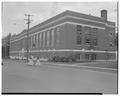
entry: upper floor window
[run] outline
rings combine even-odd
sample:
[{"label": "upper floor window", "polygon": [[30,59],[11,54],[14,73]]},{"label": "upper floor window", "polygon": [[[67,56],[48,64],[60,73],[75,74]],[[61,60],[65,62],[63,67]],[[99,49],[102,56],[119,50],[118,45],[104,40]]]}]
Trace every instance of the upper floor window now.
[{"label": "upper floor window", "polygon": [[43,49],[45,47],[46,41],[46,34],[47,33],[43,32]]},{"label": "upper floor window", "polygon": [[52,48],[54,45],[54,41],[55,43],[54,38],[55,40],[54,35],[54,29],[52,29],[51,34],[51,39],[52,37],[51,44]]},{"label": "upper floor window", "polygon": [[77,25],[77,31],[82,31],[82,26],[81,25]]},{"label": "upper floor window", "polygon": [[86,38],[85,41],[86,44],[90,44],[91,42],[90,38]]},{"label": "upper floor window", "polygon": [[113,36],[113,32],[111,31],[109,31],[109,35],[112,36]]},{"label": "upper floor window", "polygon": [[76,38],[76,42],[79,46],[82,42],[82,26],[80,25],[75,26],[77,27],[76,31],[77,30],[76,36],[77,34]]},{"label": "upper floor window", "polygon": [[98,42],[97,43],[97,38],[94,38],[93,41],[93,45],[96,46]]},{"label": "upper floor window", "polygon": [[36,48],[38,45],[38,33],[37,35],[36,33],[35,38]]},{"label": "upper floor window", "polygon": [[92,32],[94,36],[97,36],[98,29],[97,28],[93,28]]},{"label": "upper floor window", "polygon": [[92,40],[91,35],[87,34],[86,34],[85,37],[85,44],[90,44],[91,42],[91,38]]},{"label": "upper floor window", "polygon": [[42,40],[41,36],[42,36],[40,32],[39,34],[39,46],[41,49],[41,43],[42,41],[41,38]]},{"label": "upper floor window", "polygon": [[90,33],[91,29],[91,27],[86,26],[84,27],[85,33]]},{"label": "upper floor window", "polygon": [[49,42],[50,40],[49,41],[50,35],[49,36],[50,32],[51,31],[47,31],[47,45],[49,48]]},{"label": "upper floor window", "polygon": [[110,42],[109,46],[112,47],[114,46],[113,42]]},{"label": "upper floor window", "polygon": [[57,27],[57,42],[56,40],[57,44],[59,44],[60,38],[60,27]]},{"label": "upper floor window", "polygon": [[32,38],[32,43],[33,49],[36,45],[35,42],[35,35],[33,35]]},{"label": "upper floor window", "polygon": [[78,35],[77,38],[77,44],[80,45],[82,43],[81,36]]},{"label": "upper floor window", "polygon": [[93,28],[93,31],[96,32],[97,32],[98,29],[97,28]]}]

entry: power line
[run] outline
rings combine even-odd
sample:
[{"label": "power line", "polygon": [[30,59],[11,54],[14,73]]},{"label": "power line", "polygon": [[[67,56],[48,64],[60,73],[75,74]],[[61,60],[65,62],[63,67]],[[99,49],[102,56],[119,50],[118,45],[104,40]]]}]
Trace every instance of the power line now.
[{"label": "power line", "polygon": [[23,19],[27,21],[26,25],[27,24],[28,25],[27,36],[27,49],[26,47],[27,53],[27,61],[28,63],[29,53],[29,30],[30,24],[32,20],[29,18],[34,15],[26,14],[24,15],[27,16],[27,19]]}]

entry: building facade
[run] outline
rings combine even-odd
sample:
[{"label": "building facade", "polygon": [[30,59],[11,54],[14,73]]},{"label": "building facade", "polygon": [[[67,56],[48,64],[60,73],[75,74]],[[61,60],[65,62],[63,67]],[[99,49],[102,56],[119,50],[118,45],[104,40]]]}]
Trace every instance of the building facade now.
[{"label": "building facade", "polygon": [[9,53],[10,47],[10,42],[11,34],[8,34],[6,37],[2,38],[2,58],[9,58],[10,57],[10,53],[9,55],[10,51]]},{"label": "building facade", "polygon": [[[28,36],[29,44],[28,42],[29,47],[29,56],[33,56],[43,58],[51,58],[55,56],[66,57],[73,57],[77,59],[78,60],[98,60],[111,59],[115,59],[116,57],[116,53],[115,55],[116,50],[114,45],[115,33],[115,23],[107,20],[107,11],[102,9],[101,13],[101,17],[97,17],[89,15],[79,13],[71,11],[66,11],[51,18],[29,29],[29,38]],[[27,30],[24,30],[24,31],[17,35],[13,38],[11,38],[10,49],[10,55],[11,57],[20,56],[26,57],[27,51],[26,52],[27,44]]]}]

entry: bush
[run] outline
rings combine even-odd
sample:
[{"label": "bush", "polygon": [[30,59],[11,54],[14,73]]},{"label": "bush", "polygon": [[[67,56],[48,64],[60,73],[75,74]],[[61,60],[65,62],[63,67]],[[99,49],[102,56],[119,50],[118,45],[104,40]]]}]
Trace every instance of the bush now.
[{"label": "bush", "polygon": [[63,57],[55,56],[51,59],[49,59],[49,61],[58,62],[75,62],[76,61],[75,58],[67,57]]}]

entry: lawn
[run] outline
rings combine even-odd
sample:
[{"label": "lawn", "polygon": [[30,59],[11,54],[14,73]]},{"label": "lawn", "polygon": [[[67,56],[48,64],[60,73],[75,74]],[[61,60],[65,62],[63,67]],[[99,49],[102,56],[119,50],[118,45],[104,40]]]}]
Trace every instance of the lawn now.
[{"label": "lawn", "polygon": [[91,63],[92,62],[85,64],[85,63],[81,65],[87,66],[96,67],[109,68],[117,69],[118,67],[118,62],[116,61],[99,61],[95,62]]}]

